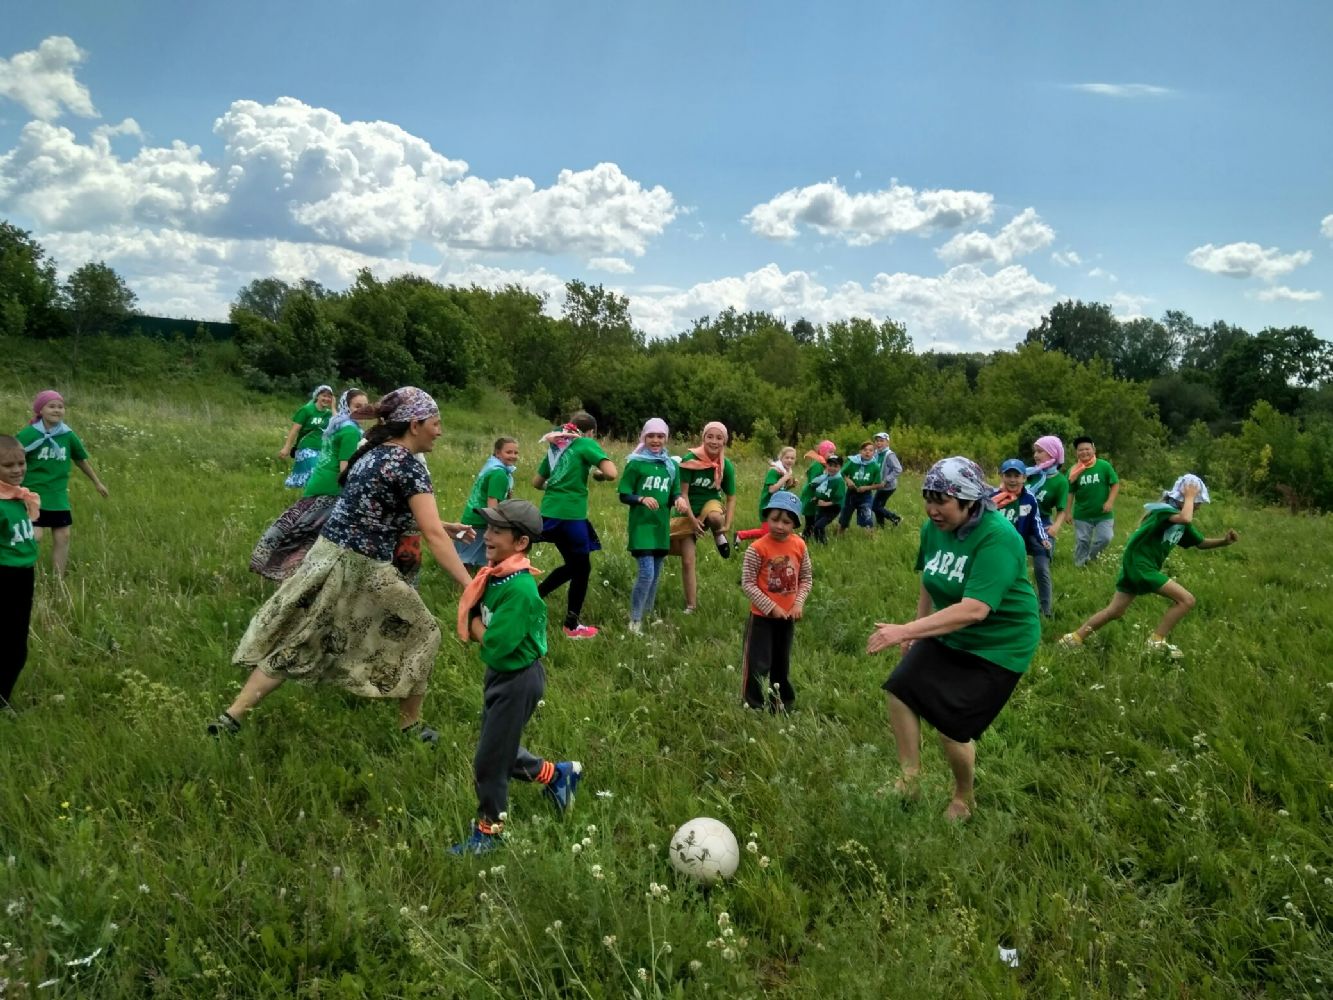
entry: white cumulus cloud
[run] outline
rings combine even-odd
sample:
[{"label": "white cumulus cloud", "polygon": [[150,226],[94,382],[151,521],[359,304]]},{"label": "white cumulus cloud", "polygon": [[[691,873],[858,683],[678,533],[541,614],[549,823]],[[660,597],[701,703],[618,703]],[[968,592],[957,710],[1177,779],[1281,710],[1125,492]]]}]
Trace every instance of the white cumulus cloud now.
[{"label": "white cumulus cloud", "polygon": [[1070,85],[1072,89],[1101,96],[1121,98],[1147,98],[1167,96],[1173,92],[1170,88],[1157,85],[1141,83],[1119,83],[1089,82]]},{"label": "white cumulus cloud", "polygon": [[635,272],[634,266],[623,258],[615,257],[596,257],[588,260],[587,265],[590,269],[619,274],[627,274]]},{"label": "white cumulus cloud", "polygon": [[802,316],[818,324],[862,315],[904,322],[918,349],[929,347],[988,350],[1009,345],[1038,322],[1055,298],[1055,287],[1040,281],[1017,264],[989,274],[975,265],[959,265],[938,276],[879,273],[867,284],[846,282],[831,288],[801,269],[785,272],[772,263],[746,274],[699,283],[688,289],[631,295],[631,310],[637,322],[651,337],[668,335],[687,329],[692,319],[731,307],[740,310],[767,310],[792,321]]},{"label": "white cumulus cloud", "polygon": [[1316,290],[1293,289],[1285,286],[1278,285],[1262,289],[1255,296],[1258,300],[1266,302],[1279,301],[1307,302],[1322,300],[1323,292]]},{"label": "white cumulus cloud", "polygon": [[983,263],[990,262],[1005,265],[1022,256],[1028,255],[1050,244],[1055,238],[1055,231],[1040,218],[1030,206],[1016,216],[993,236],[979,231],[957,234],[935,251],[941,259],[951,263]]},{"label": "white cumulus cloud", "polygon": [[1087,277],[1102,279],[1111,283],[1115,283],[1119,280],[1117,275],[1099,266],[1091,268],[1087,273]]},{"label": "white cumulus cloud", "polygon": [[1082,259],[1076,251],[1072,250],[1060,251],[1051,253],[1051,260],[1059,266],[1067,268],[1079,266],[1083,263]]},{"label": "white cumulus cloud", "polygon": [[0,96],[18,103],[36,118],[49,120],[59,117],[66,109],[80,117],[96,117],[97,113],[87,87],[77,81],[74,70],[86,55],[68,36],[51,36],[42,41],[36,50],[20,52],[7,59],[0,58]]},{"label": "white cumulus cloud", "polygon": [[1329,214],[1322,219],[1321,226],[1321,234],[1325,237],[1333,240],[1333,214]]},{"label": "white cumulus cloud", "polygon": [[1313,257],[1309,251],[1282,252],[1276,247],[1265,248],[1254,242],[1238,242],[1216,247],[1210,243],[1193,249],[1185,258],[1187,263],[1200,270],[1235,278],[1256,277],[1265,281],[1271,281],[1308,263]]},{"label": "white cumulus cloud", "polygon": [[894,181],[887,189],[864,193],[850,193],[834,179],[829,181],[789,190],[753,208],[742,220],[757,234],[770,239],[787,240],[794,238],[802,225],[853,246],[869,245],[901,234],[923,235],[989,221],[992,213],[993,195],[983,192],[948,190],[918,190]]},{"label": "white cumulus cloud", "polygon": [[467,162],[439,154],[425,141],[388,122],[344,122],[336,113],[285,97],[269,105],[237,100],[214,124],[224,148],[216,164],[205,159],[199,147],[176,142],[167,147],[141,146],[133,156],[123,157],[111,146],[112,135],[140,135],[133,120],[98,130],[84,143],[71,130],[42,121],[28,122],[14,148],[0,158],[0,209],[23,212],[45,230],[72,231],[108,225],[169,226],[204,235],[326,243],[377,256],[404,256],[416,242],[449,249],[639,256],[678,214],[673,195],[661,186],[647,188],[608,162],[583,170],[561,170],[552,184],[543,187],[526,177],[489,180],[470,175]]}]

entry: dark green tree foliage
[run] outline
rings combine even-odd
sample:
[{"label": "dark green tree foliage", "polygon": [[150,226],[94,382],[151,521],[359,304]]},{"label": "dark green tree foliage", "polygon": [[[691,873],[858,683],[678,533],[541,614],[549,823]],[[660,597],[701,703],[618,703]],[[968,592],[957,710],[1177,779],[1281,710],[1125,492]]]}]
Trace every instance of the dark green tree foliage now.
[{"label": "dark green tree foliage", "polygon": [[110,330],[123,324],[134,312],[137,297],[115,270],[103,262],[91,262],[81,266],[68,277],[61,288],[61,303],[66,311],[72,332],[76,338],[84,334]]},{"label": "dark green tree foliage", "polygon": [[1217,394],[1207,382],[1180,372],[1171,372],[1152,381],[1148,387],[1148,397],[1157,408],[1160,418],[1173,440],[1182,440],[1198,421],[1221,431],[1220,423],[1223,413]]},{"label": "dark green tree foliage", "polygon": [[1067,300],[1054,305],[1038,326],[1027,333],[1026,342],[1039,344],[1047,350],[1057,350],[1078,361],[1088,361],[1095,357],[1111,360],[1116,356],[1120,335],[1119,325],[1108,304]]},{"label": "dark green tree foliage", "polygon": [[1273,328],[1269,327],[1252,337],[1235,340],[1226,350],[1217,366],[1216,381],[1219,394],[1231,414],[1240,416],[1248,413],[1259,400],[1267,401],[1280,413],[1296,413],[1312,390],[1333,377],[1333,352],[1328,344],[1306,327]]},{"label": "dark green tree foliage", "polygon": [[905,327],[890,320],[877,323],[868,319],[857,318],[828,324],[819,338],[816,371],[821,387],[840,397],[846,407],[863,422],[893,420],[898,416],[896,401],[910,382],[918,367]]},{"label": "dark green tree foliage", "polygon": [[1014,455],[1028,462],[1034,461],[1033,445],[1037,438],[1048,435],[1054,435],[1060,438],[1066,449],[1066,459],[1062,467],[1067,470],[1073,465],[1073,441],[1084,432],[1077,420],[1067,414],[1058,413],[1037,413],[1028,418],[1020,424],[1017,430]]},{"label": "dark green tree foliage", "polygon": [[59,300],[55,262],[47,257],[45,251],[26,231],[0,219],[0,332],[6,335],[38,337],[56,336],[64,332],[62,317],[58,310]]},{"label": "dark green tree foliage", "polygon": [[1180,343],[1170,328],[1163,323],[1144,317],[1120,323],[1118,346],[1110,360],[1116,377],[1136,381],[1148,381],[1173,371],[1180,352]]}]

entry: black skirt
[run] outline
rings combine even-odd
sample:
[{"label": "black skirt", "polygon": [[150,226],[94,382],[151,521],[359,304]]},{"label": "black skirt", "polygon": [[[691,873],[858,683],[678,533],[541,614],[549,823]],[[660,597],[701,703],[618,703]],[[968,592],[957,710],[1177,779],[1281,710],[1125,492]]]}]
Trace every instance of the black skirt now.
[{"label": "black skirt", "polygon": [[949,739],[962,743],[978,738],[989,726],[1009,699],[1021,676],[972,653],[954,649],[933,638],[915,641],[882,686]]}]

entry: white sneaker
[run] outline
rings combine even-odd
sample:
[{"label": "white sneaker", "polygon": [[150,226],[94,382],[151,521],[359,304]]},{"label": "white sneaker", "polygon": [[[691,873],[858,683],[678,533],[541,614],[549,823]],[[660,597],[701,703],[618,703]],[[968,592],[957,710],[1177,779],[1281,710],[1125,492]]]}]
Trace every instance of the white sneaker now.
[{"label": "white sneaker", "polygon": [[628,625],[628,633],[635,635],[641,635],[643,632],[643,627],[641,621],[630,621]]},{"label": "white sneaker", "polygon": [[1170,643],[1163,639],[1158,639],[1150,637],[1146,642],[1145,647],[1150,653],[1162,655],[1163,654],[1173,660],[1178,660],[1184,657],[1183,651],[1178,647]]}]

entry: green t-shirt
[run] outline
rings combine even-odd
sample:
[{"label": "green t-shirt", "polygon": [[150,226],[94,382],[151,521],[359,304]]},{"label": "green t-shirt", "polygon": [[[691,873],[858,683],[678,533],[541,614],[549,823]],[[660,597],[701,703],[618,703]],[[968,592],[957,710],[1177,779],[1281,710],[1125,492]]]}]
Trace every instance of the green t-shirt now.
[{"label": "green t-shirt", "polygon": [[[723,501],[724,495],[728,497],[735,495],[735,474],[731,459],[723,457],[722,483],[716,483],[716,470],[712,467],[701,469],[680,468],[681,490],[688,489],[688,497],[692,512],[697,516],[709,500]],[[687,451],[682,457],[682,463],[700,458],[706,462],[708,457],[696,455],[694,451]]]},{"label": "green t-shirt", "polygon": [[[758,499],[758,511],[761,521],[765,519],[765,509],[773,493],[770,488],[784,476],[775,468],[768,468]],[[791,490],[790,484],[784,489]]]},{"label": "green t-shirt", "polygon": [[322,440],[320,455],[303,490],[302,497],[329,496],[340,496],[342,489],[338,482],[342,462],[349,461],[359,446],[362,438],[361,429],[354,423],[341,426],[331,438]]},{"label": "green t-shirt", "polygon": [[823,464],[817,461],[813,461],[808,468],[806,477],[799,496],[802,504],[803,516],[809,516],[814,513],[816,506],[814,491],[814,481],[825,473],[825,468]]},{"label": "green t-shirt", "polygon": [[475,512],[475,508],[486,508],[491,498],[501,501],[505,500],[511,491],[510,475],[505,468],[493,467],[476,476],[460,519],[461,523],[475,527],[483,527],[486,523],[485,519]]},{"label": "green t-shirt", "polygon": [[954,532],[945,532],[928,520],[921,527],[916,569],[936,611],[960,602],[964,597],[980,600],[992,609],[984,620],[937,638],[942,644],[973,654],[1019,674],[1026,672],[1040,640],[1037,596],[1027,576],[1027,556],[1023,540],[1000,512],[986,511],[965,540],[959,540]]},{"label": "green t-shirt", "polygon": [[[40,495],[42,511],[70,511],[68,488],[72,461],[85,461],[88,457],[85,445],[72,430],[58,434],[26,453],[27,467],[22,485]],[[44,438],[38,426],[28,425],[18,432],[16,439],[25,447]]]},{"label": "green t-shirt", "polygon": [[814,507],[818,508],[818,501],[827,501],[835,507],[841,507],[845,499],[847,491],[846,483],[841,475],[827,477],[825,481],[815,486],[813,492]]},{"label": "green t-shirt", "polygon": [[1168,578],[1161,570],[1173,547],[1194,547],[1204,541],[1204,536],[1193,522],[1186,524],[1172,523],[1170,519],[1178,513],[1174,508],[1150,510],[1128,539],[1122,556],[1121,571],[1116,584],[1118,590],[1137,594],[1157,592]]},{"label": "green t-shirt", "polygon": [[324,429],[333,415],[330,410],[317,408],[314,401],[309,401],[297,410],[292,417],[292,423],[300,425],[296,449],[320,450],[322,445],[322,437]]},{"label": "green t-shirt", "polygon": [[543,517],[565,520],[584,520],[587,516],[588,494],[587,478],[589,471],[609,458],[594,438],[581,437],[573,440],[558,456],[555,470],[551,469],[549,453],[543,459],[536,473],[547,481],[540,508]]},{"label": "green t-shirt", "polygon": [[547,652],[547,611],[531,572],[522,571],[506,577],[489,579],[482,600],[481,615],[485,630],[481,645],[481,660],[495,671],[514,671],[527,668]]},{"label": "green t-shirt", "polygon": [[1110,487],[1118,482],[1118,476],[1113,467],[1106,460],[1098,458],[1088,469],[1087,467],[1069,487],[1074,499],[1074,521],[1099,522],[1113,518],[1113,512],[1104,512],[1103,508],[1110,495]]},{"label": "green t-shirt", "polygon": [[849,480],[853,486],[868,486],[880,482],[880,462],[873,460],[863,465],[849,462],[844,465],[842,472],[844,478]]},{"label": "green t-shirt", "polygon": [[26,506],[20,499],[0,500],[0,566],[21,568],[35,565],[38,555],[38,546]]},{"label": "green t-shirt", "polygon": [[1049,526],[1055,513],[1068,507],[1069,497],[1069,481],[1067,475],[1058,471],[1052,471],[1038,489],[1035,485],[1041,480],[1040,474],[1028,477],[1027,486],[1037,500],[1039,510],[1045,524]]},{"label": "green t-shirt", "polygon": [[670,546],[671,498],[679,494],[679,469],[673,467],[669,474],[666,464],[640,458],[630,458],[620,478],[618,489],[620,494],[651,497],[657,501],[658,509],[652,510],[640,504],[630,505],[628,516],[628,548],[632,551],[666,551]]}]

